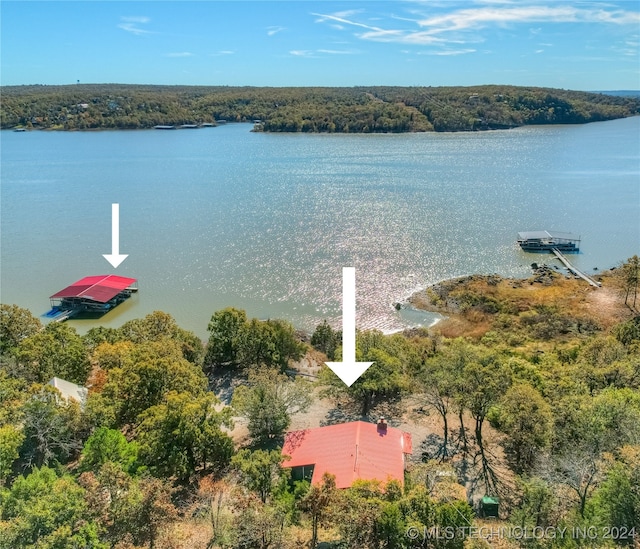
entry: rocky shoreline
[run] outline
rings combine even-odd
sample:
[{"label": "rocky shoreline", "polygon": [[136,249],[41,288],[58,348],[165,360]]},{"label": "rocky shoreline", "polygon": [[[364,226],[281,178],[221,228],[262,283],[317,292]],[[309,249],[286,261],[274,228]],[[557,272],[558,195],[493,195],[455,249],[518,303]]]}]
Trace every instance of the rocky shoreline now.
[{"label": "rocky shoreline", "polygon": [[507,278],[497,274],[483,275],[479,274],[467,275],[443,280],[415,293],[408,298],[407,303],[417,309],[444,314],[461,314],[471,306],[478,307],[485,312],[493,312],[488,299],[482,304],[482,298],[478,298],[476,303],[470,304],[468,299],[461,299],[456,290],[462,290],[472,285],[482,284],[490,288],[506,283],[511,289],[516,289],[534,285],[551,286],[558,280],[570,278],[545,264],[540,265],[532,264],[533,274],[527,278]]}]

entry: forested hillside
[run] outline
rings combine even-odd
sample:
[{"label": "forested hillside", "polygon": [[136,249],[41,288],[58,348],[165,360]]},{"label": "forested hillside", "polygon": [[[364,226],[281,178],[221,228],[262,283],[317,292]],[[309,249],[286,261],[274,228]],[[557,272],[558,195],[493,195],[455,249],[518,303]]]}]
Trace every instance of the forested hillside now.
[{"label": "forested hillside", "polygon": [[[442,549],[542,547],[634,547],[640,533],[640,260],[635,256],[601,279],[601,289],[547,270],[526,281],[483,275],[447,282],[427,291],[421,298],[452,315],[440,328],[387,335],[374,331],[357,334],[357,359],[375,364],[348,389],[326,366],[316,376],[300,375],[302,357],[340,360],[341,334],[324,322],[306,339],[285,321],[250,319],[243,310],[228,308],[212,314],[206,345],[161,311],[114,329],[97,327],[80,336],[70,324],[51,323],[44,327],[29,311],[11,304],[0,307],[0,549],[50,549],[82,547],[97,549],[298,548],[305,547],[381,549],[432,546]],[[293,479],[280,450],[285,432],[295,424],[314,427],[357,419],[374,422],[382,415],[413,435],[413,451],[403,483],[396,480],[357,481],[348,489],[337,489],[331,473],[315,484]],[[89,387],[85,403],[64,397],[47,383],[54,376]],[[480,499],[484,494],[500,499],[499,519],[483,520]],[[425,539],[426,532],[439,532],[442,537]],[[484,541],[483,532],[497,533]]]},{"label": "forested hillside", "polygon": [[35,128],[65,130],[152,128],[157,125],[177,125],[211,123],[222,120],[233,122],[261,121],[255,129],[273,132],[332,132],[355,133],[435,131],[466,131],[508,128],[530,124],[571,124],[613,119],[640,114],[640,98],[554,89],[495,85],[468,87],[402,87],[298,88],[154,86],[102,84],[97,85],[41,86],[14,86],[1,88],[0,124],[2,129],[19,128]]}]

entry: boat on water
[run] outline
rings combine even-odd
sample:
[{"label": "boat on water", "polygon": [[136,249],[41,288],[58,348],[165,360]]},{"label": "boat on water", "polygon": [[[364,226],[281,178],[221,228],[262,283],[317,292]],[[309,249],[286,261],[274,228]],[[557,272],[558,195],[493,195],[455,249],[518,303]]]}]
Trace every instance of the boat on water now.
[{"label": "boat on water", "polygon": [[524,252],[551,252],[555,249],[564,253],[579,253],[580,237],[568,232],[562,232],[541,230],[543,231],[531,231],[519,232],[517,242]]}]

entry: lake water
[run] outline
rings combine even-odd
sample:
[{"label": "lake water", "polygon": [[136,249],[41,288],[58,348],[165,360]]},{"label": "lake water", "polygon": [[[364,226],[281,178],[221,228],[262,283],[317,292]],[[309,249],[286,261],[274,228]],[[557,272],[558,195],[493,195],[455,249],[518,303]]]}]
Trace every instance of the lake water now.
[{"label": "lake water", "polygon": [[[472,273],[497,273],[508,276],[527,277],[532,261],[555,263],[550,257],[523,253],[515,243],[518,230],[565,230],[582,236],[581,252],[572,259],[584,271],[609,268],[640,251],[640,117],[587,125],[535,127],[482,133],[367,135],[252,134],[250,125],[236,124],[196,130],[162,131],[43,132],[1,132],[1,301],[27,307],[37,316],[49,310],[48,296],[85,275],[114,273],[139,279],[140,293],[98,321],[71,321],[82,332],[96,324],[115,326],[158,309],[172,314],[181,326],[205,338],[207,322],[215,310],[231,305],[246,309],[250,316],[288,319],[299,328],[311,329],[325,318],[337,326],[341,317],[342,266],[356,266],[358,327],[391,331],[410,324],[430,324],[436,316],[411,310],[396,311],[392,305],[419,289],[445,278]],[[121,252],[130,256],[116,271],[101,256],[111,251],[111,203],[120,203]]]}]

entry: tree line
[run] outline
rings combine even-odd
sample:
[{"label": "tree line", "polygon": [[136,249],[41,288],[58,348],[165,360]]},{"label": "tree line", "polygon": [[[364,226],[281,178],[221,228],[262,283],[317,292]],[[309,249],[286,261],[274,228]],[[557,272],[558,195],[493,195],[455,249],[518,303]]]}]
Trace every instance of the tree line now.
[{"label": "tree line", "polygon": [[[640,318],[635,314],[611,327],[595,325],[589,331],[565,331],[562,324],[552,324],[556,332],[525,330],[520,322],[537,313],[536,306],[513,308],[497,297],[489,328],[481,337],[451,338],[421,328],[387,336],[375,330],[357,333],[356,360],[375,364],[349,388],[325,367],[315,382],[291,374],[291,364],[311,352],[335,361],[341,358],[341,334],[324,321],[307,339],[285,321],[251,319],[241,309],[227,308],[212,314],[207,343],[179,327],[171,316],[159,311],[116,328],[97,327],[80,336],[69,324],[53,323],[44,326],[28,311],[12,304],[0,306],[0,547],[52,549],[60,547],[127,548],[151,547],[290,548],[323,544],[327,547],[402,548],[418,547],[424,540],[407,534],[437,528],[460,528],[462,533],[477,521],[472,494],[489,494],[501,498],[501,524],[532,528],[596,528],[599,535],[588,544],[599,547],[632,546],[640,527]],[[317,484],[293,480],[280,450],[293,416],[308,409],[318,399],[330,400],[341,417],[374,420],[384,409],[393,424],[407,410],[418,416],[436,418],[440,428],[422,440],[414,436],[414,454],[403,483],[396,481],[357,481],[350,489],[338,490],[330,473]],[[65,400],[47,383],[54,375],[90,388],[85,404]],[[633,257],[619,268],[620,300],[630,302],[637,286],[637,261]],[[483,544],[464,535],[428,541],[444,549]],[[470,319],[486,304],[475,300],[467,309]],[[562,539],[562,547],[581,547],[584,539]],[[246,438],[233,439],[238,423],[246,429]],[[580,311],[550,311],[548,315],[581,315]],[[554,546],[558,540],[536,540],[539,547]],[[620,533],[615,539],[604,537],[605,528]]]},{"label": "tree line", "polygon": [[109,84],[64,86],[3,86],[0,108],[0,128],[10,128],[70,130],[152,128],[157,125],[214,124],[222,120],[230,122],[259,122],[255,127],[258,131],[285,132],[370,133],[432,131],[469,131],[508,128],[530,124],[571,124],[614,119],[640,114],[640,99],[632,96],[617,96],[557,89],[507,86],[441,87],[405,87],[299,88],[166,86],[120,85]]}]

